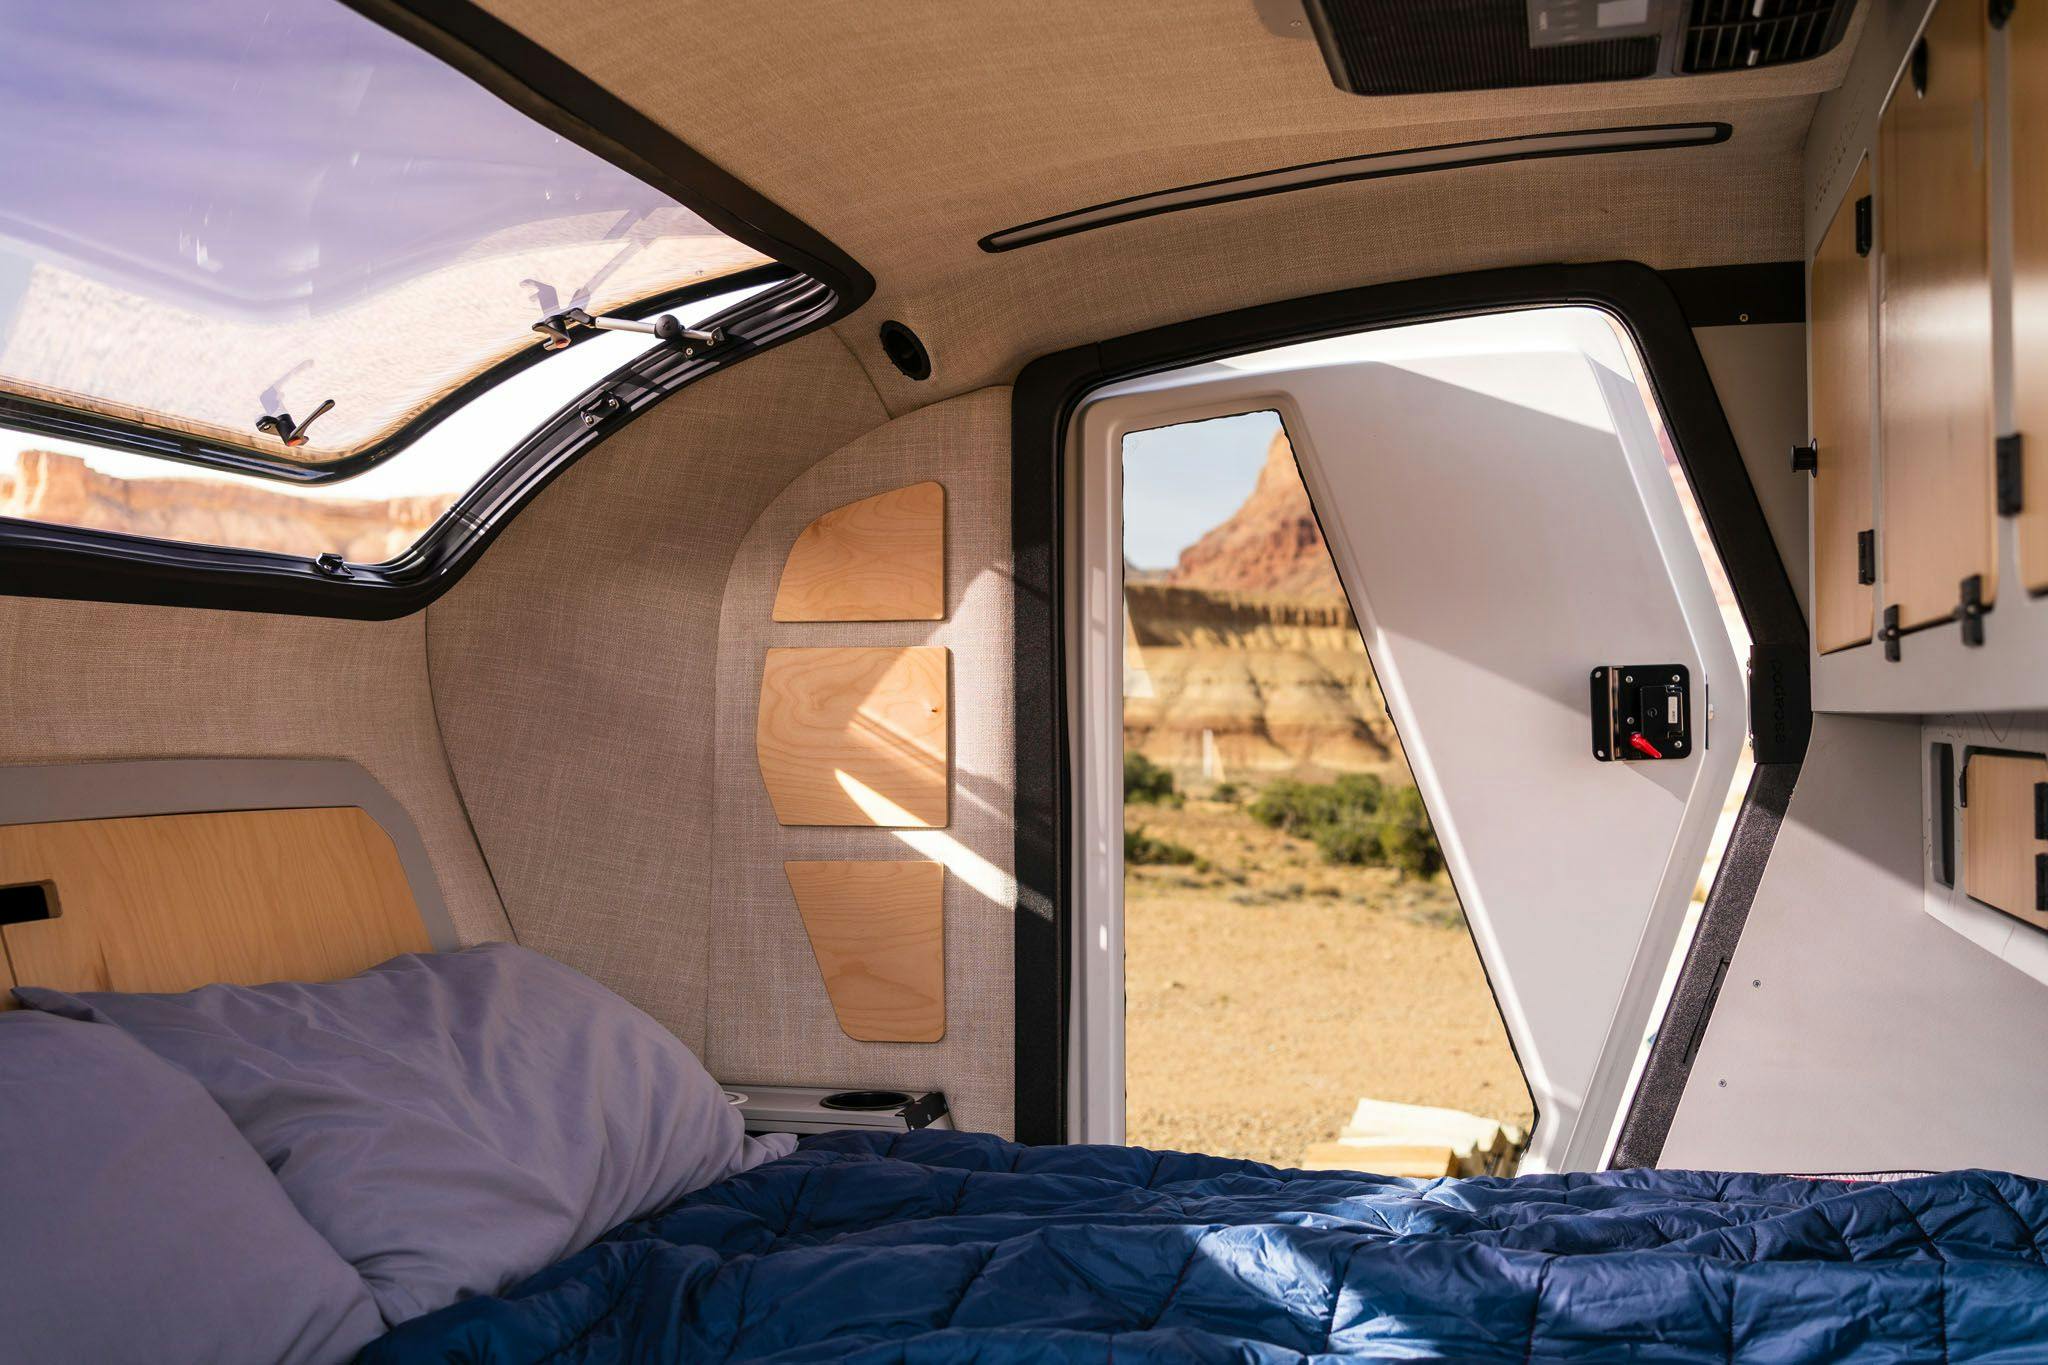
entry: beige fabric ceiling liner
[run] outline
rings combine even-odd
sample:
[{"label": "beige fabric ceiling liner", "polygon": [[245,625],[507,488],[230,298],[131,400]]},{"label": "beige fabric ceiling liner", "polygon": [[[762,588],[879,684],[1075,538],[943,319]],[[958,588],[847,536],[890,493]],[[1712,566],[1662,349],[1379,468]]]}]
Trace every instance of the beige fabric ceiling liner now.
[{"label": "beige fabric ceiling liner", "polygon": [[[1576,86],[1364,99],[1337,90],[1304,19],[1289,21],[1284,0],[1170,0],[1152,5],[1060,0],[1012,6],[913,0],[882,6],[799,0],[706,16],[659,0],[604,0],[601,15],[540,0],[479,0],[495,15],[672,131],[700,154],[836,243],[876,278],[874,301],[837,325],[892,413],[1014,377],[1024,363],[1053,350],[1238,307],[1342,288],[1506,265],[1629,258],[1659,268],[1795,259],[1800,254],[1801,154],[1818,95],[1840,84],[1873,5],[1856,4],[1845,39],[1816,60],[1738,72]],[[983,236],[1085,206],[1282,167],[1478,139],[1628,125],[1725,121],[1732,137],[1720,145],[1617,156],[1550,158],[1329,186],[1152,217],[1000,255],[982,251]],[[912,381],[890,365],[876,333],[883,318],[908,324],[932,354],[931,378]]]}]

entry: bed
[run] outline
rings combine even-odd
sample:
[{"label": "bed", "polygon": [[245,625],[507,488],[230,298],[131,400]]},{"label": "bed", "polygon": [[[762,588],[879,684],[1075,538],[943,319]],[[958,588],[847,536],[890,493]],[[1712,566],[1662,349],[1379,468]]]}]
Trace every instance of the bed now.
[{"label": "bed", "polygon": [[832,1133],[613,1234],[504,1295],[474,1298],[401,1327],[365,1352],[365,1363],[676,1361],[1293,1361],[1328,1355],[1518,1362],[1561,1359],[2022,1361],[2048,1356],[2048,1186],[2010,1175],[1965,1171],[1891,1183],[1658,1171],[1425,1182],[1274,1169],[1253,1163],[1115,1147],[1022,1148],[987,1135]]},{"label": "bed", "polygon": [[[0,1025],[0,1361],[288,1361],[291,1365],[652,1361],[1292,1361],[1310,1358],[2037,1361],[2048,1358],[2048,1185],[2011,1175],[1966,1171],[1895,1181],[1649,1171],[1417,1182],[1105,1146],[1024,1147],[982,1134],[932,1131],[749,1137],[722,1089],[675,1035],[585,975],[512,943],[374,956],[427,938],[396,869],[372,933],[359,894],[266,910],[249,860],[296,867],[363,842],[346,814],[242,828],[227,840],[203,821],[89,830],[129,856],[50,830],[28,871],[57,888],[58,914],[0,928],[21,980]],[[310,981],[272,979],[296,961]]]}]

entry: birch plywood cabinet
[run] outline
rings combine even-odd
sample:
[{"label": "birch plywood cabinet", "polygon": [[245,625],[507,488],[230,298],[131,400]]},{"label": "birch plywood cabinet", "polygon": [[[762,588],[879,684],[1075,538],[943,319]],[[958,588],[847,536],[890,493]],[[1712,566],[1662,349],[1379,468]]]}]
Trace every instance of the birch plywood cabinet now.
[{"label": "birch plywood cabinet", "polygon": [[1813,581],[1816,647],[1824,653],[1870,642],[1874,620],[1874,590],[1867,569],[1874,569],[1874,517],[1872,471],[1872,360],[1873,342],[1871,233],[1874,219],[1868,158],[1857,170],[1814,259],[1811,270],[1812,432],[1815,448],[1813,496]]},{"label": "birch plywood cabinet", "polygon": [[1964,807],[1963,888],[1970,897],[2035,927],[2048,928],[2048,913],[2040,909],[2040,860],[2048,857],[2048,842],[2037,820],[2036,784],[2048,783],[2048,759],[2035,755],[1976,752],[1968,755],[1964,775]]},{"label": "birch plywood cabinet", "polygon": [[2009,123],[2011,127],[2013,419],[2021,439],[2023,500],[2017,523],[2020,574],[2027,590],[2048,590],[2048,152],[2042,141],[2048,130],[2048,5],[2020,4],[2007,21]]},{"label": "birch plywood cabinet", "polygon": [[1879,530],[1886,604],[1897,608],[1897,625],[1905,631],[1955,617],[1965,580],[1976,578],[1985,607],[1995,600],[1997,570],[1992,415],[1989,188],[1985,139],[1987,22],[1982,0],[1942,0],[1929,19],[1917,53],[1883,111],[1879,133],[1877,206],[1881,288],[1879,393],[1882,514]]}]

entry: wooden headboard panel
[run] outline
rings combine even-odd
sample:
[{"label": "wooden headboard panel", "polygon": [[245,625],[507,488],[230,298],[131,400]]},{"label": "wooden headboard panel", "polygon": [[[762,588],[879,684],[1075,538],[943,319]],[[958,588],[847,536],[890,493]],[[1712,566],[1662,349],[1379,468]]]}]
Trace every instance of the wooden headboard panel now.
[{"label": "wooden headboard panel", "polygon": [[[217,982],[330,979],[350,975],[400,953],[455,946],[424,851],[402,809],[356,765],[323,761],[192,761],[0,770],[0,910],[0,1002],[12,984],[83,990],[173,992]],[[21,919],[46,905],[51,917]]]},{"label": "wooden headboard panel", "polygon": [[17,983],[78,990],[173,992],[215,982],[250,984],[275,980],[320,980],[349,975],[399,953],[428,950],[430,943],[393,844],[375,822],[357,807],[174,815],[0,827],[0,886],[39,882],[50,888],[53,918],[0,926],[0,940]]}]

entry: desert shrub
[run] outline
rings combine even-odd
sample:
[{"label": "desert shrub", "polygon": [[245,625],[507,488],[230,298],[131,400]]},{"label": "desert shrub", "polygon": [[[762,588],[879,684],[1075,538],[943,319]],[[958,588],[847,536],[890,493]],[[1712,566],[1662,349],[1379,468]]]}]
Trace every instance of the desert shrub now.
[{"label": "desert shrub", "polygon": [[1381,831],[1374,817],[1354,817],[1316,827],[1311,837],[1325,861],[1338,864],[1375,865],[1382,862]]},{"label": "desert shrub", "polygon": [[1267,785],[1249,808],[1249,813],[1263,824],[1300,837],[1315,838],[1319,828],[1364,822],[1377,812],[1384,795],[1384,784],[1372,774],[1345,774],[1332,783],[1318,784],[1282,779]]},{"label": "desert shrub", "polygon": [[1124,831],[1124,857],[1127,864],[1140,865],[1194,866],[1200,868],[1205,866],[1204,861],[1192,850],[1178,843],[1150,835],[1140,826]]},{"label": "desert shrub", "polygon": [[1379,842],[1382,861],[1404,875],[1427,879],[1443,868],[1444,858],[1418,790],[1412,787],[1404,787],[1390,793],[1380,812]]},{"label": "desert shrub", "polygon": [[1403,875],[1427,878],[1443,867],[1443,857],[1419,794],[1412,786],[1390,788],[1372,774],[1346,774],[1329,783],[1317,784],[1284,779],[1268,784],[1247,809],[1263,825],[1313,841],[1326,861],[1341,864],[1393,867]]},{"label": "desert shrub", "polygon": [[1155,764],[1141,754],[1127,751],[1124,757],[1124,800],[1126,804],[1177,804],[1179,799],[1171,771]]},{"label": "desert shrub", "polygon": [[1211,799],[1225,803],[1234,804],[1242,798],[1242,789],[1234,782],[1226,781],[1216,785],[1210,793]]}]

